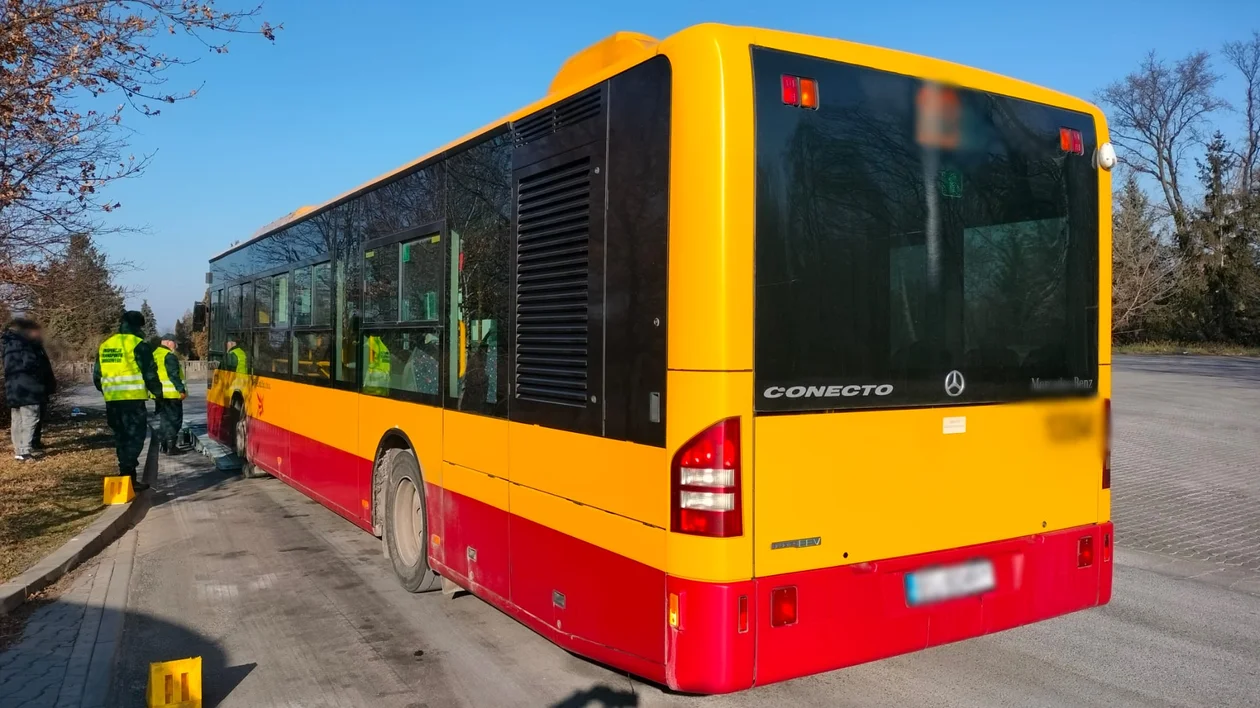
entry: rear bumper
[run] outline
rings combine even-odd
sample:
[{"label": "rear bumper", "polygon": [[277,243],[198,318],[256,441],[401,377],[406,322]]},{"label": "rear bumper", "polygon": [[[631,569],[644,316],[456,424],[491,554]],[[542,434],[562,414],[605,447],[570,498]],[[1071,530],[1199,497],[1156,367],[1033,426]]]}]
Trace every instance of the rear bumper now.
[{"label": "rear bumper", "polygon": [[[723,693],[834,669],[995,632],[1106,603],[1112,592],[1113,524],[1103,523],[1003,541],[900,558],[759,578],[737,583],[706,583],[668,577],[668,593],[679,595],[679,626],[668,630],[666,678],[671,689],[702,693]],[[993,562],[996,588],[984,594],[916,607],[906,605],[904,573],[930,566],[954,564],[985,557]],[[796,623],[787,626],[771,627],[770,593],[781,587],[796,587],[797,598]],[[1083,537],[1092,537],[1093,563],[1078,568],[1078,545]],[[739,632],[739,597],[748,597],[748,631]]]}]

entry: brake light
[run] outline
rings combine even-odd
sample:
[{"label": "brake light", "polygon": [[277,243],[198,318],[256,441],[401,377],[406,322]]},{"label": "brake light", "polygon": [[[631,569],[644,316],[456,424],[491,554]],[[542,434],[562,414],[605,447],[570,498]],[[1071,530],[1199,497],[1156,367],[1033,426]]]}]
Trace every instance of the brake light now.
[{"label": "brake light", "polygon": [[1078,568],[1082,568],[1092,566],[1094,557],[1093,552],[1093,536],[1087,536],[1080,539],[1078,543]]},{"label": "brake light", "polygon": [[1104,416],[1103,425],[1104,441],[1102,479],[1102,489],[1110,489],[1111,485],[1112,432],[1112,418],[1111,399],[1108,398],[1103,400],[1104,406]]},{"label": "brake light", "polygon": [[694,437],[681,447],[673,459],[671,492],[672,530],[676,532],[709,537],[731,537],[742,535],[742,503],[740,485],[740,443],[738,418],[729,418],[715,424]]},{"label": "brake light", "polygon": [[782,75],[781,79],[782,93],[782,100],[784,104],[795,106],[800,105],[800,93],[799,80],[797,77],[789,75]]},{"label": "brake light", "polygon": [[771,592],[771,626],[776,627],[787,626],[797,623],[797,590],[795,586],[776,588]]},{"label": "brake light", "polygon": [[1059,133],[1061,151],[1080,155],[1084,154],[1083,136],[1080,131],[1064,127],[1061,127]]}]

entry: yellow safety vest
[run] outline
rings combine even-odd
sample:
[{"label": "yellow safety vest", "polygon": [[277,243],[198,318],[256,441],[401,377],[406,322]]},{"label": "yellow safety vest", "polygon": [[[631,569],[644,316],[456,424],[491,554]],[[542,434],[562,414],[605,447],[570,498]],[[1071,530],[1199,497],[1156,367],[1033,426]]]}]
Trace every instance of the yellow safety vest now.
[{"label": "yellow safety vest", "polygon": [[248,374],[248,364],[245,351],[241,347],[236,346],[227,353],[234,355],[236,363],[235,372],[237,374],[244,375]]},{"label": "yellow safety vest", "polygon": [[132,334],[119,333],[108,338],[100,346],[98,352],[98,360],[101,372],[101,386],[105,401],[147,400],[149,395],[144,383],[142,373],[135,356],[135,347],[144,340]]},{"label": "yellow safety vest", "polygon": [[170,378],[166,366],[166,358],[175,355],[179,366],[180,378],[184,379],[183,366],[174,352],[163,346],[158,346],[154,351],[154,358],[157,369],[158,377],[162,385],[162,398],[169,399],[179,399],[181,395]]},{"label": "yellow safety vest", "polygon": [[390,352],[379,336],[368,336],[367,341],[367,363],[365,368],[363,386],[365,392],[380,395],[388,395],[391,385],[391,369]]}]

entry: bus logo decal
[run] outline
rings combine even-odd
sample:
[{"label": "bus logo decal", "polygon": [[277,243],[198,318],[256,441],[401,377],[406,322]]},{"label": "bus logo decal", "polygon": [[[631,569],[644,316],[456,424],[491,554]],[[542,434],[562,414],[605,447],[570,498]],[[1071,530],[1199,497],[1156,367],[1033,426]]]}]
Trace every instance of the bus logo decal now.
[{"label": "bus logo decal", "polygon": [[957,370],[953,370],[946,375],[944,383],[945,391],[950,397],[958,397],[965,389],[965,380],[962,374]]},{"label": "bus logo decal", "polygon": [[886,396],[891,394],[895,388],[890,384],[869,384],[863,385],[851,384],[849,385],[820,385],[770,386],[761,393],[764,398],[821,398],[867,396]]},{"label": "bus logo decal", "polygon": [[812,537],[806,538],[775,542],[771,543],[771,550],[777,550],[787,548],[805,548],[821,545],[821,537]]}]

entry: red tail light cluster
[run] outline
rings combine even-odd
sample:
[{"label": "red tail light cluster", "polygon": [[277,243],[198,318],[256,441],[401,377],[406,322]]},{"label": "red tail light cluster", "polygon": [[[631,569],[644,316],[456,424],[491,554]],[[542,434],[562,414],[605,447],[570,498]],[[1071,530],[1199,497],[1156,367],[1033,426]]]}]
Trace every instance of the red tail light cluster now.
[{"label": "red tail light cluster", "polygon": [[673,459],[671,492],[672,530],[676,532],[711,537],[729,537],[742,535],[742,500],[741,495],[739,418],[730,418],[719,422],[697,435],[683,445]]},{"label": "red tail light cluster", "polygon": [[810,109],[817,110],[819,106],[818,85],[816,80],[809,78],[787,75],[781,75],[782,99],[784,104]]},{"label": "red tail light cluster", "polygon": [[1080,131],[1064,127],[1060,127],[1060,149],[1064,152],[1080,155],[1084,155],[1084,150],[1083,137]]},{"label": "red tail light cluster", "polygon": [[1111,399],[1104,399],[1104,416],[1103,425],[1104,441],[1102,479],[1102,488],[1110,490],[1111,482],[1112,435],[1112,418]]}]

